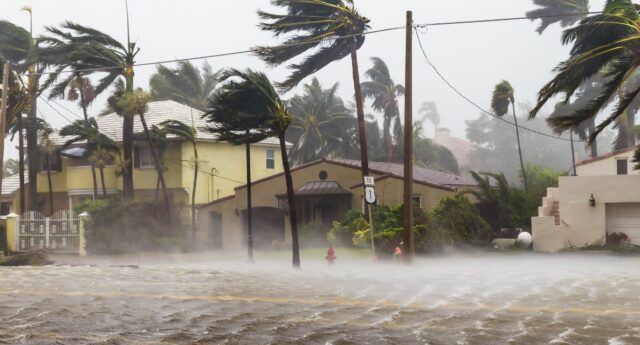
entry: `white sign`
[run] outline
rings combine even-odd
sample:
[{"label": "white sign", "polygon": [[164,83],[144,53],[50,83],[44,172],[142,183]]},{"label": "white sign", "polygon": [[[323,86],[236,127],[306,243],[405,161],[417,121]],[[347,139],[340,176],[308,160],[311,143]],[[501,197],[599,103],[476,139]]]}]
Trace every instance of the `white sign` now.
[{"label": "white sign", "polygon": [[365,201],[369,204],[374,204],[376,201],[376,195],[374,187],[368,186],[365,189]]},{"label": "white sign", "polygon": [[364,184],[365,186],[369,186],[373,187],[374,185],[374,177],[370,176],[365,176],[364,179]]}]

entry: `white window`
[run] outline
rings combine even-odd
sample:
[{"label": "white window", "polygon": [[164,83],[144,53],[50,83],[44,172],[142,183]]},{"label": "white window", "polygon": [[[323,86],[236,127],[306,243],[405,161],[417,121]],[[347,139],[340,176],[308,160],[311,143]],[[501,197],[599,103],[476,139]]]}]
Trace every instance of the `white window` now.
[{"label": "white window", "polygon": [[155,167],[152,152],[148,146],[149,145],[139,145],[135,147],[134,158],[135,168],[151,168]]},{"label": "white window", "polygon": [[271,149],[267,149],[266,152],[266,168],[269,169],[275,169],[275,150]]},{"label": "white window", "polygon": [[416,203],[421,209],[423,206],[423,204],[422,195],[418,194],[414,194],[412,197],[413,202]]}]

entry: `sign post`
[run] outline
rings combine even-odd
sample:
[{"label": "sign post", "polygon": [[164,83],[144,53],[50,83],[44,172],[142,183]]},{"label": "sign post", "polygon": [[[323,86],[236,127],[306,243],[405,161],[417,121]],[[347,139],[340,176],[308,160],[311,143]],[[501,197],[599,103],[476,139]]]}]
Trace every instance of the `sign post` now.
[{"label": "sign post", "polygon": [[370,176],[364,176],[365,194],[365,200],[368,211],[368,218],[371,229],[371,245],[372,257],[375,261],[377,258],[375,249],[374,230],[372,211],[372,205],[376,203],[377,199],[375,191],[375,181],[374,177]]}]

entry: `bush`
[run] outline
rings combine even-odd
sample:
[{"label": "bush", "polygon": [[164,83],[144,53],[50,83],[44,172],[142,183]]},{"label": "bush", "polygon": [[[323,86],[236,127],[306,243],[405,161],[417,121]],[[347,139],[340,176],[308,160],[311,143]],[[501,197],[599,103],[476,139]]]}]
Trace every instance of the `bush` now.
[{"label": "bush", "polygon": [[327,236],[330,243],[341,246],[350,246],[354,245],[353,239],[356,232],[357,232],[369,229],[369,224],[364,218],[363,214],[353,209],[347,211],[342,222],[335,221]]},{"label": "bush", "polygon": [[464,195],[458,194],[457,196],[444,198],[436,208],[431,212],[432,229],[437,229],[427,236],[427,241],[432,245],[442,245],[442,240],[448,240],[457,245],[466,244],[475,245],[479,245],[487,243],[491,240],[492,234],[491,228],[482,217],[477,208]]},{"label": "bush", "polygon": [[0,225],[0,251],[2,251],[6,254],[8,253],[8,249],[7,236],[6,228],[4,225]]},{"label": "bush", "polygon": [[121,202],[114,200],[90,200],[82,203],[76,208],[76,212],[88,212],[90,216],[85,224],[87,247],[87,252],[91,254],[119,254],[153,250],[185,250],[186,243],[182,226],[174,227],[166,223],[162,212],[163,206],[154,202]]}]

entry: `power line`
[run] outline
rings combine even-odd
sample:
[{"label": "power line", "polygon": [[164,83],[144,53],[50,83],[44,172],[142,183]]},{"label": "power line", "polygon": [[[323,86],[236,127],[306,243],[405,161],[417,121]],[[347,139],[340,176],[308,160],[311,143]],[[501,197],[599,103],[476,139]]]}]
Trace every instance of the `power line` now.
[{"label": "power line", "polygon": [[[508,124],[519,128],[528,131],[547,137],[559,140],[567,141],[571,141],[571,139],[564,138],[546,133],[533,129],[516,124],[483,108],[464,94],[449,81],[430,60],[423,45],[419,32],[415,30],[418,43],[426,62],[434,71],[444,83],[463,99],[479,110],[484,113]],[[586,142],[581,140],[574,140],[574,142]]]},{"label": "power line", "polygon": [[46,99],[46,98],[42,96],[38,97],[46,103],[51,109],[67,121],[67,122],[72,123],[74,122],[72,121],[58,110],[51,105]]},{"label": "power line", "polygon": [[49,99],[50,101],[70,114],[74,116],[79,119],[84,119],[84,116],[82,116],[70,110],[66,107],[56,101],[52,99]]},{"label": "power line", "polygon": [[[417,24],[415,26],[421,28],[436,26],[489,23],[528,20],[532,20],[548,18],[559,18],[571,16],[585,16],[602,13],[600,12],[587,12],[583,13],[561,14],[530,17],[517,17],[497,18],[473,20],[440,22]],[[260,48],[251,48],[249,49],[198,56],[164,60],[134,64],[133,67],[140,67],[180,62],[225,57],[255,53],[260,51]],[[271,48],[273,49],[280,49],[314,44],[326,41],[337,40],[386,32],[406,29],[406,26],[398,26],[368,31],[363,33],[353,34],[313,40],[308,41],[282,45]],[[108,71],[125,68],[127,66],[113,66],[109,67],[90,68],[75,70],[69,70],[58,72],[45,72],[35,73],[32,75],[40,75],[89,72]]]}]

